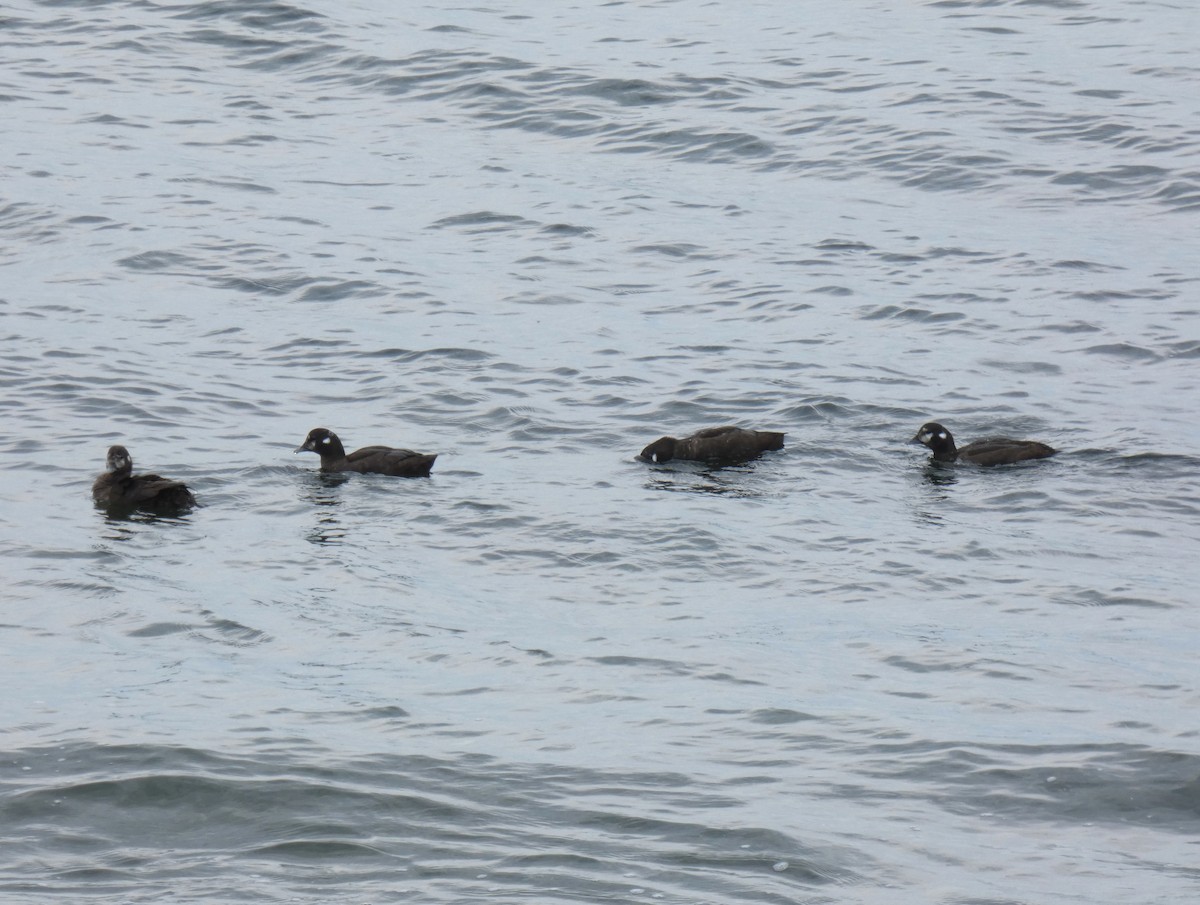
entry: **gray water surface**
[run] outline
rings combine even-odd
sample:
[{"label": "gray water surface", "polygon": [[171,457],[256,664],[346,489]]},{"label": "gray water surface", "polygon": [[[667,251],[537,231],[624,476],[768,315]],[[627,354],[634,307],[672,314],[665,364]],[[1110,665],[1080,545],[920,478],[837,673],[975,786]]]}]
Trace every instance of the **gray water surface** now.
[{"label": "gray water surface", "polygon": [[[673,2],[451,7],[367,2],[159,2],[11,3],[0,16],[0,407],[0,548],[4,570],[0,902],[615,902],[1044,905],[1189,902],[1199,893],[1200,743],[1196,731],[1200,440],[1197,424],[1200,15],[1192,4],[1101,0],[806,4]],[[187,481],[202,504],[184,516],[113,518],[92,507],[89,490],[111,443],[129,446],[137,468]],[[651,466],[633,457],[650,440],[727,422],[787,432],[787,448],[740,467]],[[315,426],[334,428],[349,447],[386,443],[440,454],[430,480],[325,475],[292,451]],[[964,441],[995,434],[1042,439],[1063,451],[1053,459],[1002,468],[934,467],[908,438],[934,418]]]}]

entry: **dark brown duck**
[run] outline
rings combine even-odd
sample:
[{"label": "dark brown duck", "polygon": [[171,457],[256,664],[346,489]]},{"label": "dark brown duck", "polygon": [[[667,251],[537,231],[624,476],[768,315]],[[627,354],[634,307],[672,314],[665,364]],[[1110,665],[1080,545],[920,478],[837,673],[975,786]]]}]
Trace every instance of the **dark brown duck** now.
[{"label": "dark brown duck", "polygon": [[752,460],[767,451],[783,449],[785,435],[781,433],[743,429],[733,426],[724,426],[703,429],[685,438],[662,437],[644,448],[640,454],[642,459],[658,464],[676,459],[697,461],[719,465],[739,464]]},{"label": "dark brown duck", "polygon": [[1058,451],[1041,442],[1006,438],[992,438],[975,441],[961,448],[957,447],[951,433],[939,423],[931,422],[924,424],[910,442],[923,444],[931,450],[933,461],[946,463],[960,461],[983,466],[992,466],[1048,457],[1053,455]]},{"label": "dark brown duck", "polygon": [[318,428],[311,431],[302,445],[295,452],[311,451],[317,453],[321,460],[320,470],[326,472],[348,472],[373,473],[403,477],[428,477],[438,454],[422,454],[406,449],[377,446],[365,447],[347,455],[341,442],[335,433],[324,428]]},{"label": "dark brown duck", "polygon": [[106,459],[106,472],[97,477],[93,485],[93,497],[96,503],[112,510],[129,510],[140,509],[163,514],[173,514],[194,506],[197,501],[184,483],[152,474],[132,475],[132,458],[124,446],[115,445],[109,448]]}]

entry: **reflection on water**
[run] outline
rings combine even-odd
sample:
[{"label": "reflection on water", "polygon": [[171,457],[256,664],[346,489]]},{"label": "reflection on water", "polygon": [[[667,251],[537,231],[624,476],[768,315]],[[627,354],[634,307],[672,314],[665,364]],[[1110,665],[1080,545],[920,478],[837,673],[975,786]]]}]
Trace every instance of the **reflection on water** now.
[{"label": "reflection on water", "polygon": [[920,476],[914,484],[917,500],[910,508],[910,514],[919,524],[940,526],[945,522],[944,507],[953,499],[948,490],[955,485],[958,479],[953,466],[928,460],[917,474]]},{"label": "reflection on water", "polygon": [[340,489],[349,479],[349,475],[316,471],[307,473],[302,480],[300,498],[314,507],[313,514],[317,522],[304,536],[311,543],[327,546],[340,545],[345,540],[346,532],[338,513],[342,502]]},{"label": "reflection on water", "polygon": [[103,514],[105,524],[111,531],[103,536],[108,540],[126,541],[136,536],[137,532],[132,526],[141,524],[160,523],[167,525],[180,525],[189,523],[189,513],[162,514],[130,507],[107,507],[96,505],[97,511]]},{"label": "reflection on water", "polygon": [[958,477],[953,463],[941,463],[931,460],[923,467],[923,480],[927,483],[934,486],[951,486],[957,483]]},{"label": "reflection on water", "polygon": [[655,466],[644,485],[647,489],[673,492],[694,493],[751,498],[759,498],[765,495],[762,490],[746,486],[746,480],[754,471],[753,465],[723,466],[708,466],[697,463],[671,463],[675,466]]}]

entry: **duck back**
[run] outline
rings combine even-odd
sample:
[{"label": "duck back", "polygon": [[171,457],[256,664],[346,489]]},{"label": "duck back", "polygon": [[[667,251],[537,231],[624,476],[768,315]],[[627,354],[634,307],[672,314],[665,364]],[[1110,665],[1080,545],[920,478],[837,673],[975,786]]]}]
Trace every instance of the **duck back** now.
[{"label": "duck back", "polygon": [[739,464],[752,460],[767,451],[783,449],[784,433],[744,429],[732,425],[702,429],[687,437],[681,438],[663,437],[646,447],[641,454],[641,458],[658,463],[678,459],[696,461],[719,465]]},{"label": "duck back", "polygon": [[322,462],[322,467],[331,471],[350,471],[362,473],[374,473],[405,477],[428,477],[438,454],[423,454],[407,449],[378,446],[371,446],[358,449],[328,469]]},{"label": "duck back", "polygon": [[1058,450],[1038,441],[1018,440],[1006,438],[991,438],[973,442],[957,450],[959,460],[982,466],[989,466],[1014,463],[1022,461],[1044,458],[1054,455]]}]

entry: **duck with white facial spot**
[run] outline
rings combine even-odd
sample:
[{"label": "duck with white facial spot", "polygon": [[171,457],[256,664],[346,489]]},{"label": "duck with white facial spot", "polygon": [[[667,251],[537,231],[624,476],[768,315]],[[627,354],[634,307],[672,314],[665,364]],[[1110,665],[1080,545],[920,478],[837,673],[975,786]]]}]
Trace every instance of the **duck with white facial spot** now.
[{"label": "duck with white facial spot", "polygon": [[306,451],[316,452],[321,458],[320,470],[324,472],[347,472],[370,473],[402,477],[428,477],[438,454],[421,454],[408,449],[379,446],[365,447],[347,455],[342,443],[335,433],[325,428],[317,428],[310,431],[303,444],[294,451],[298,453]]},{"label": "duck with white facial spot", "polygon": [[959,461],[982,466],[992,466],[1048,457],[1053,455],[1058,451],[1041,442],[1006,438],[992,438],[975,441],[961,448],[957,447],[951,433],[938,422],[929,422],[921,427],[911,442],[921,444],[932,450],[932,461],[939,463],[951,463]]}]

